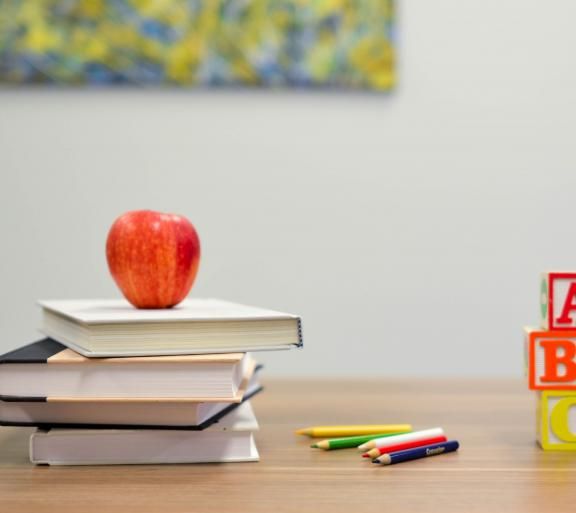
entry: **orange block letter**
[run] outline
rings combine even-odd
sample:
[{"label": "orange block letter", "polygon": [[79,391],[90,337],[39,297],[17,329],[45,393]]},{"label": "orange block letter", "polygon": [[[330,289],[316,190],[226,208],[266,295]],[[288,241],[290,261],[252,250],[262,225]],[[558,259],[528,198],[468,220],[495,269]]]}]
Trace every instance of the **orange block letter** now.
[{"label": "orange block letter", "polygon": [[[576,347],[571,340],[543,340],[539,343],[544,351],[544,374],[541,378],[541,382],[568,382],[576,380],[576,363],[574,359],[576,355]],[[558,371],[560,364],[564,366],[565,370],[564,374],[560,375]],[[560,355],[558,351],[563,350]]]}]

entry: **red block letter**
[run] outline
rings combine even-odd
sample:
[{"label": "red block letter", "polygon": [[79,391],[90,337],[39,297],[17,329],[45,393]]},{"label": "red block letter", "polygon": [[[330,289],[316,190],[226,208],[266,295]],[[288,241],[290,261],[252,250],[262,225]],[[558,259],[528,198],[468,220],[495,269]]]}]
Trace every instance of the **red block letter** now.
[{"label": "red block letter", "polygon": [[572,322],[571,315],[570,317],[571,312],[576,311],[576,304],[574,300],[576,296],[576,282],[571,282],[569,290],[566,296],[565,302],[560,316],[556,318],[556,323],[561,324],[571,324]]},{"label": "red block letter", "polygon": [[[576,347],[572,341],[568,340],[543,340],[540,343],[544,351],[544,374],[541,378],[541,382],[568,382],[576,380],[576,363],[574,359],[576,355]],[[563,375],[559,375],[559,365],[564,365],[565,371]],[[562,354],[559,354],[559,349],[563,349]]]}]

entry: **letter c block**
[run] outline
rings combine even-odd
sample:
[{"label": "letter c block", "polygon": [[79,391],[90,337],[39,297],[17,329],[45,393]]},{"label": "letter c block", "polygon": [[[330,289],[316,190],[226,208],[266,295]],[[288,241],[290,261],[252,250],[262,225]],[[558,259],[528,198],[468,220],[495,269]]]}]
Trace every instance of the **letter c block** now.
[{"label": "letter c block", "polygon": [[576,391],[555,391],[547,390],[539,393],[538,402],[538,440],[541,446],[545,450],[576,451]]}]

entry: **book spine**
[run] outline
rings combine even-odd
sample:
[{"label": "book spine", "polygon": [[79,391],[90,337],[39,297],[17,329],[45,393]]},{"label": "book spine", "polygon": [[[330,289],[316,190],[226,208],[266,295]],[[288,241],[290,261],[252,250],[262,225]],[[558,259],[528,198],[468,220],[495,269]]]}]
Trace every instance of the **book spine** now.
[{"label": "book spine", "polygon": [[21,396],[1,395],[0,393],[0,401],[5,402],[47,402],[47,398],[38,396]]}]

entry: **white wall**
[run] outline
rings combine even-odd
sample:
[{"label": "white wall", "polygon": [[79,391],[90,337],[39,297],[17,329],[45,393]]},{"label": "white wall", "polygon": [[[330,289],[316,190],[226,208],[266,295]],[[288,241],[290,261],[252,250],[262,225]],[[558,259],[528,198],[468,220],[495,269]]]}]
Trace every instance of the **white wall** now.
[{"label": "white wall", "polygon": [[304,316],[305,350],[265,356],[270,374],[329,375],[463,374],[519,375],[522,367],[521,326],[538,321],[538,272],[547,268],[576,268],[576,231],[573,220],[576,191],[574,128],[576,109],[576,70],[574,66],[576,3],[568,0],[546,4],[533,0],[433,1],[400,0],[401,86],[392,98],[360,94],[214,93],[139,91],[5,91],[0,93],[0,350],[8,350],[35,339],[39,313],[33,303],[37,298],[108,297],[118,294],[108,274],[103,252],[107,229],[117,215],[129,209],[148,208],[184,213],[198,226],[205,254],[194,295],[215,296],[297,312]]}]

